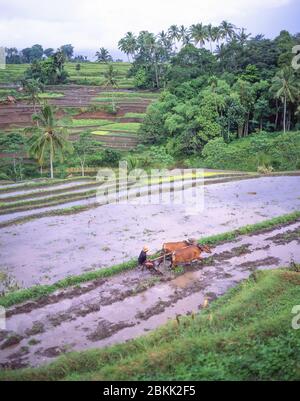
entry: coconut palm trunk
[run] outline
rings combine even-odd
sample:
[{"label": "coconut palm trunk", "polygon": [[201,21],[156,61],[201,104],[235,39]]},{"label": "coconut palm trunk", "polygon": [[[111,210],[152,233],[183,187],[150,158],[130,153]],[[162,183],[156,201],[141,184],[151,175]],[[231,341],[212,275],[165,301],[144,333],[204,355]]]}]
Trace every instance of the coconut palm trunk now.
[{"label": "coconut palm trunk", "polygon": [[54,177],[53,164],[53,141],[51,137],[50,142],[50,167],[51,179],[55,178]]},{"label": "coconut palm trunk", "polygon": [[81,171],[82,177],[85,177],[85,161],[83,160],[80,161],[81,167]]},{"label": "coconut palm trunk", "polygon": [[286,119],[287,103],[287,97],[285,94],[284,99],[284,109],[283,124],[284,133],[286,133]]}]

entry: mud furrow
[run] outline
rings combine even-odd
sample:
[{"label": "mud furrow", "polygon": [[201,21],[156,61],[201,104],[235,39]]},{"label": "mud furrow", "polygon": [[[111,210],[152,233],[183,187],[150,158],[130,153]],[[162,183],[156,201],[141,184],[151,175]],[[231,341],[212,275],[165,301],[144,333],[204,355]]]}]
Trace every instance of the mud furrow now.
[{"label": "mud furrow", "polygon": [[[296,223],[254,236],[243,236],[232,242],[216,246],[212,258],[208,258],[191,267],[185,267],[185,272],[177,277],[164,266],[162,278],[153,276],[148,272],[138,270],[125,273],[97,283],[92,283],[67,291],[63,291],[45,299],[40,303],[28,303],[8,311],[7,332],[0,332],[0,362],[3,367],[17,367],[44,363],[65,352],[105,346],[129,340],[157,327],[170,319],[180,319],[180,315],[190,314],[202,308],[205,298],[209,301],[223,294],[226,290],[247,277],[259,268],[272,268],[289,264],[292,259],[300,263],[300,251],[298,247],[300,223]],[[280,235],[285,237],[284,245],[272,241]]]}]

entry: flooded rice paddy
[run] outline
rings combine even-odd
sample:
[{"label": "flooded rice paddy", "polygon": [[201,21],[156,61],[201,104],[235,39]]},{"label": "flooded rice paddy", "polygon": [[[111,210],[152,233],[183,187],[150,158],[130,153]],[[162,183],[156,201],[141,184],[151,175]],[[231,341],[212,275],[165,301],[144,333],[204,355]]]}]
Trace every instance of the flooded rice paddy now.
[{"label": "flooded rice paddy", "polygon": [[[7,330],[0,332],[0,364],[4,367],[36,366],[48,362],[64,352],[101,347],[123,342],[147,333],[177,316],[191,314],[202,308],[205,302],[209,302],[222,294],[258,269],[265,269],[288,265],[291,261],[300,262],[300,221],[289,225],[254,235],[240,237],[235,241],[216,246],[213,250],[212,257],[190,267],[185,267],[185,272],[179,276],[168,270],[167,265],[162,268],[163,275],[154,275],[147,271],[135,270],[104,280],[98,280],[53,294],[38,302],[30,302],[10,308],[7,312]],[[300,208],[300,177],[268,177],[210,185],[204,188],[204,210],[196,215],[188,213],[184,206],[153,205],[112,205],[100,206],[78,214],[38,218],[29,222],[0,229],[0,251],[2,286],[11,282],[21,288],[39,284],[50,284],[69,276],[99,269],[126,261],[137,256],[144,244],[149,245],[152,252],[159,250],[165,241],[183,239],[192,237],[199,238],[228,231],[288,213]]]},{"label": "flooded rice paddy", "polygon": [[148,244],[153,252],[159,250],[165,241],[176,240],[193,237],[198,238],[232,230],[245,225],[254,223],[298,210],[300,206],[300,177],[270,177],[212,185],[204,187],[204,210],[196,215],[189,215],[184,206],[152,205],[110,205],[102,206],[77,214],[41,218],[29,222],[0,229],[0,270],[15,280],[19,287],[29,287],[36,284],[49,284],[71,275],[75,275],[124,262],[137,256],[144,244]]},{"label": "flooded rice paddy", "polygon": [[163,276],[157,276],[145,271],[135,270],[108,279],[95,281],[78,287],[56,293],[43,299],[42,303],[31,302],[9,309],[7,315],[7,331],[0,334],[0,362],[2,366],[16,368],[29,365],[34,366],[47,363],[60,354],[74,350],[82,350],[102,347],[123,342],[142,335],[177,317],[198,312],[203,306],[222,294],[258,269],[266,269],[289,265],[291,259],[300,263],[300,221],[291,225],[257,235],[240,237],[236,241],[217,246],[213,250],[212,257],[185,269],[185,273],[177,277],[164,266],[162,270]]}]

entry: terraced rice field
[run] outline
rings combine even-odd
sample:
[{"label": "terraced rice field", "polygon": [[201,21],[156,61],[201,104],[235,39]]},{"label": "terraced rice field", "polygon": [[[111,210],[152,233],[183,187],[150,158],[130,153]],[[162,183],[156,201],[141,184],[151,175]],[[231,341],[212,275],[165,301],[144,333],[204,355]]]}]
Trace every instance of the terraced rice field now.
[{"label": "terraced rice field", "polygon": [[[115,101],[118,111],[116,115],[109,114],[103,107],[111,102],[111,99],[106,97],[107,101],[99,103],[93,99],[98,95],[107,96],[108,90],[104,90],[98,87],[92,87],[68,85],[69,86],[62,86],[48,87],[47,92],[42,95],[49,103],[59,107],[59,111],[58,118],[61,118],[61,125],[65,126],[70,129],[71,139],[76,140],[80,132],[88,130],[97,131],[104,131],[102,127],[110,133],[100,140],[105,147],[121,150],[129,150],[135,148],[139,141],[136,134],[143,119],[148,105],[156,99],[158,95],[147,92],[119,91],[114,92]],[[33,107],[24,100],[12,105],[0,105],[0,129],[7,131],[15,128],[20,129],[32,124]],[[100,141],[99,135],[95,135],[95,139]]]},{"label": "terraced rice field", "polygon": [[[187,266],[179,273],[169,271],[167,265],[161,267],[161,275],[154,275],[149,272],[135,269],[125,271],[111,277],[80,282],[75,286],[70,285],[44,296],[34,303],[31,299],[24,303],[13,305],[7,309],[7,330],[0,333],[0,364],[4,367],[16,368],[43,364],[66,352],[107,346],[138,337],[178,316],[198,312],[204,305],[222,294],[258,269],[268,269],[288,265],[291,261],[300,262],[300,222],[298,217],[291,221],[250,231],[248,227],[237,235],[215,243],[212,255],[204,255],[204,260],[192,266]],[[180,240],[191,237],[200,238],[222,233],[289,213],[300,209],[300,176],[284,176],[260,177],[226,172],[206,172],[206,184],[203,188],[204,206],[202,211],[193,216],[183,205],[161,204],[144,205],[139,203],[98,205],[93,201],[88,206],[82,198],[80,205],[89,207],[79,210],[69,210],[67,215],[56,215],[57,207],[44,208],[49,214],[39,210],[28,210],[26,216],[33,218],[22,221],[20,217],[24,212],[10,212],[1,216],[2,223],[17,218],[15,222],[8,225],[0,225],[1,285],[26,288],[41,284],[50,285],[68,277],[98,272],[108,267],[136,258],[145,243],[149,244],[153,253],[161,249],[162,243],[168,240]],[[61,195],[72,196],[95,184],[91,179],[68,182],[59,182],[49,187],[41,183],[29,186],[1,186],[0,191],[1,201],[8,205],[17,199],[24,201],[37,199],[42,205],[49,199]],[[65,199],[59,207],[68,208],[71,204]],[[191,198],[194,187],[187,190],[187,196]],[[198,177],[197,185],[203,185],[203,178]],[[140,191],[142,197],[146,196],[142,186]],[[154,179],[153,190],[158,185]]]},{"label": "terraced rice field", "polygon": [[[29,218],[38,214],[39,216],[72,207],[79,206],[86,208],[94,208],[99,206],[100,199],[96,199],[97,190],[103,189],[102,182],[97,181],[93,178],[83,178],[79,180],[72,180],[60,181],[56,184],[48,186],[46,182],[40,181],[31,184],[21,185],[11,185],[0,187],[0,225],[6,225],[10,220]],[[195,181],[192,180],[193,176],[185,175],[186,180],[185,185],[191,185],[195,183],[200,185],[218,182],[230,181],[249,177],[244,173],[214,173],[208,172],[195,177]],[[161,188],[169,188],[169,182],[163,178],[157,179],[152,176],[151,183],[152,191],[157,191]],[[119,184],[119,192],[121,199],[123,194],[134,185],[136,185],[136,181],[131,181],[127,182],[122,180]],[[175,187],[181,188],[182,184],[180,176],[174,176]],[[142,193],[149,190],[147,186],[144,190],[143,186],[147,184],[146,181],[142,181],[139,186]],[[112,188],[114,184],[107,183],[104,188]],[[160,188],[160,183],[163,184]]]},{"label": "terraced rice field", "polygon": [[[103,146],[119,150],[129,150],[135,148],[138,143],[136,133],[138,126],[143,120],[148,105],[158,98],[158,94],[147,92],[137,92],[129,90],[132,86],[132,79],[127,78],[130,63],[114,63],[114,67],[117,73],[118,90],[106,89],[101,88],[104,82],[104,74],[107,69],[107,65],[102,63],[82,63],[80,71],[76,70],[76,63],[67,63],[66,68],[70,76],[70,85],[47,87],[46,92],[41,95],[41,99],[46,99],[49,103],[60,107],[59,118],[72,114],[73,120],[61,123],[71,129],[72,139],[77,140],[79,132],[90,128],[94,131],[102,131],[103,125],[118,124],[109,126],[104,130],[110,133],[102,137],[95,135],[95,139],[100,141]],[[12,129],[23,128],[32,124],[31,118],[34,110],[27,100],[19,100],[15,105],[0,105],[0,130],[8,131]],[[6,70],[0,70],[0,91],[7,97],[11,92],[14,96],[18,96],[17,87],[12,85],[19,81],[28,65],[7,65]],[[118,108],[118,115],[112,115],[101,109],[112,102],[112,95]]]},{"label": "terraced rice field", "polygon": [[[69,74],[69,81],[74,84],[83,85],[103,85],[105,79],[104,74],[107,69],[107,64],[103,63],[82,63],[80,71],[75,70],[77,63],[66,63],[66,69]],[[8,64],[4,70],[0,69],[0,84],[11,85],[21,80],[25,71],[29,66],[28,64],[12,65]],[[132,79],[127,78],[127,74],[130,67],[130,63],[114,63],[114,67],[117,73],[117,82],[119,88],[132,88],[133,84]]]},{"label": "terraced rice field", "polygon": [[[104,74],[107,69],[107,64],[103,63],[82,63],[80,71],[76,70],[76,63],[67,63],[66,69],[69,74],[69,79],[71,83],[82,85],[103,85],[105,81]],[[124,89],[133,87],[133,79],[127,77],[128,71],[130,67],[130,63],[114,63],[114,68],[117,73],[117,80],[118,88],[124,88]]]}]

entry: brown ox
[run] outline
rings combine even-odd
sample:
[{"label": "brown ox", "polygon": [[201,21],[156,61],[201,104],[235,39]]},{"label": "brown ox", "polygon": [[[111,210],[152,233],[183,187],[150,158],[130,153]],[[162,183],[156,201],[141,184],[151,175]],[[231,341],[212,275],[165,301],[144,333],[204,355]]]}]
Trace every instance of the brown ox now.
[{"label": "brown ox", "polygon": [[163,253],[165,254],[169,254],[178,250],[180,250],[188,247],[192,245],[197,245],[197,241],[194,239],[188,239],[188,240],[180,242],[166,243],[163,246]]},{"label": "brown ox", "polygon": [[211,254],[212,252],[210,247],[206,245],[193,245],[186,248],[179,250],[176,251],[172,253],[172,263],[171,267],[173,268],[177,266],[179,264],[188,264],[186,263],[192,264],[192,262],[201,260],[202,259],[201,255],[205,252]]}]

